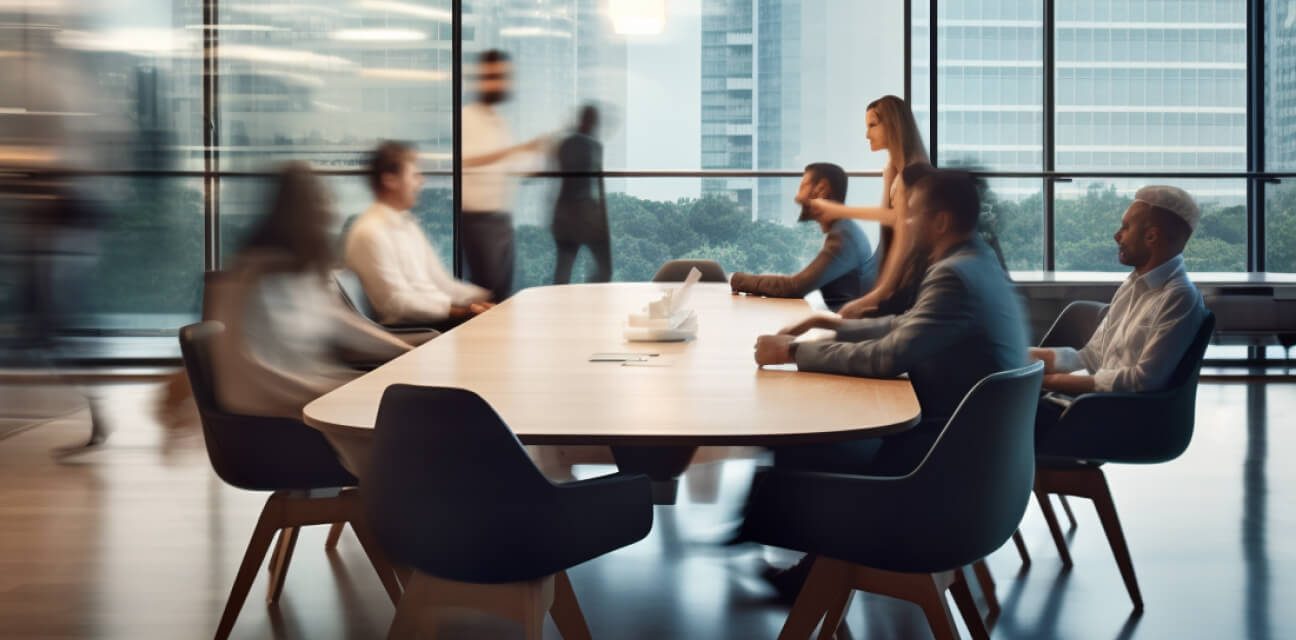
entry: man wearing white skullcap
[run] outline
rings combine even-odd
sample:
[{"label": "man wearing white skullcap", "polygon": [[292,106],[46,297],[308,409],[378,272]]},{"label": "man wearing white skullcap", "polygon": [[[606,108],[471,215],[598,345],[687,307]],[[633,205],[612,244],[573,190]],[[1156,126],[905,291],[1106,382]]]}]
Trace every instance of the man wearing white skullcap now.
[{"label": "man wearing white skullcap", "polygon": [[[1177,364],[1191,344],[1207,312],[1199,292],[1187,276],[1181,253],[1201,217],[1195,200],[1180,188],[1169,186],[1146,186],[1137,192],[1114,237],[1120,262],[1135,269],[1116,292],[1104,318],[1083,349],[1061,348],[1031,349],[1031,356],[1046,363],[1045,389],[1072,395],[1096,391],[1155,391],[1165,389]],[[1081,370],[1093,375],[1076,375]]]}]

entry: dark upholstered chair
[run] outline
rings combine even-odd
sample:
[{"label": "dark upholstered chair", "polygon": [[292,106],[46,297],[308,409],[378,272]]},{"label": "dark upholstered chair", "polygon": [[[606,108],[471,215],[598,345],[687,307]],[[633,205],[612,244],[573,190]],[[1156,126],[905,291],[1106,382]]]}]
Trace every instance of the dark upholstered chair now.
[{"label": "dark upholstered chair", "polygon": [[472,608],[491,612],[522,622],[529,638],[539,638],[546,610],[568,640],[589,636],[565,570],[646,537],[652,525],[651,484],[646,476],[620,474],[556,485],[542,475],[512,432],[482,398],[464,389],[394,385],[385,390],[377,417],[371,468],[363,483],[367,507],[378,539],[396,562],[416,570],[397,612],[389,637],[421,637],[436,627],[440,611],[450,608]]},{"label": "dark upholstered chair", "polygon": [[[1052,348],[1065,347],[1080,349],[1086,344],[1105,315],[1108,308],[1108,303],[1093,301],[1074,301],[1067,305],[1042,338],[1039,346]],[[1031,562],[1030,556],[1020,531],[1014,533],[1013,540],[1024,565],[1029,566]],[[1073,511],[1064,495],[1057,496],[1073,530],[1077,525]]]},{"label": "dark upholstered chair", "polygon": [[1102,467],[1107,462],[1145,464],[1168,462],[1180,456],[1190,443],[1194,429],[1196,396],[1200,369],[1215,326],[1214,315],[1208,312],[1192,344],[1182,357],[1166,391],[1127,393],[1094,393],[1077,396],[1062,414],[1055,426],[1042,435],[1037,445],[1036,495],[1064,566],[1070,567],[1072,563],[1065,538],[1048,498],[1050,494],[1087,498],[1093,501],[1135,610],[1142,611],[1143,603],[1128,548]]},{"label": "dark upholstered chair", "polygon": [[949,588],[974,638],[989,637],[961,570],[997,550],[1015,531],[1029,500],[1035,471],[1034,420],[1043,373],[1042,362],[985,377],[970,390],[921,464],[905,477],[877,477],[766,469],[758,475],[743,532],[753,541],[818,554],[808,578],[779,637],[783,640],[807,638],[822,619],[821,638],[833,637],[856,588],[914,602],[923,607],[935,638],[954,638],[958,635],[943,595]]},{"label": "dark upholstered chair", "polygon": [[359,276],[353,271],[343,268],[333,270],[333,277],[340,291],[343,300],[350,308],[370,322],[413,344],[421,344],[457,324],[449,320],[425,325],[388,325],[382,323],[365,292]]},{"label": "dark upholstered chair", "polygon": [[[321,433],[296,420],[231,414],[221,409],[216,399],[212,359],[213,342],[224,329],[222,323],[209,321],[182,327],[179,338],[184,362],[200,416],[209,459],[218,476],[232,486],[253,491],[271,491],[250,540],[215,636],[218,640],[228,637],[276,533],[282,531],[270,565],[271,575],[268,603],[275,603],[281,593],[300,526],[350,522],[394,603],[400,598],[400,588],[396,576],[365,522],[357,492],[346,488],[355,486],[358,480],[341,466],[335,453]],[[330,535],[330,546],[336,543],[340,525]]]},{"label": "dark upholstered chair", "polygon": [[711,260],[672,260],[663,264],[653,277],[653,282],[681,282],[685,280],[692,268],[697,268],[702,272],[700,282],[728,282],[727,274],[718,262]]}]

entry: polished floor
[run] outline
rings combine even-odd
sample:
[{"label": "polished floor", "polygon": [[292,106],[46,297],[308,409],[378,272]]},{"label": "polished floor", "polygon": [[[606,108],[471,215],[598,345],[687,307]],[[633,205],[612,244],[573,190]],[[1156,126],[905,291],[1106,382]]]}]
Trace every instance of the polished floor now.
[{"label": "polished floor", "polygon": [[[227,488],[210,471],[196,426],[163,427],[152,414],[158,385],[130,384],[62,389],[9,383],[0,388],[0,468],[0,638],[210,638],[264,496]],[[1071,535],[1076,568],[1064,573],[1035,506],[1022,525],[1035,562],[1024,572],[1011,545],[990,557],[1004,611],[993,631],[994,638],[1245,638],[1253,640],[1296,638],[1296,592],[1296,464],[1296,384],[1204,383],[1199,396],[1197,435],[1187,454],[1170,465],[1110,468],[1108,472],[1147,603],[1145,614],[1135,618],[1091,506],[1075,503],[1079,526]],[[746,488],[753,462],[732,460],[724,465],[718,503],[659,507],[652,536],[631,547],[576,568],[571,575],[594,637],[620,640],[684,638],[774,639],[788,611],[755,576],[758,563],[788,557],[751,548],[727,549],[707,542],[724,533]],[[394,611],[349,532],[335,554],[323,551],[324,529],[303,532],[281,602],[271,609],[264,602],[266,573],[257,582],[234,631],[235,638],[381,638]],[[930,638],[916,607],[876,597],[856,597],[847,618],[851,638]],[[102,413],[116,429],[106,448],[57,462],[50,450],[85,437],[90,424],[82,394],[97,393]],[[461,638],[522,637],[505,624],[481,621],[456,630]],[[607,471],[590,466],[580,476]]]}]

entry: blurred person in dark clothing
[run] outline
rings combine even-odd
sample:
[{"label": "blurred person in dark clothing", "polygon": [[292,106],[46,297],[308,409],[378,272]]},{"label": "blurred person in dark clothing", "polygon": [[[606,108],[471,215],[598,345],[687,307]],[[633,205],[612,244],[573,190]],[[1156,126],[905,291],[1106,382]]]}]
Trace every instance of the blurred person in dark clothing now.
[{"label": "blurred person in dark clothing", "polygon": [[588,247],[595,261],[597,270],[590,282],[610,282],[612,274],[612,261],[604,179],[600,174],[603,169],[603,147],[596,137],[599,120],[599,112],[596,106],[586,105],[581,109],[576,130],[559,144],[557,153],[558,169],[563,172],[584,175],[564,175],[555,206],[551,229],[557,249],[554,284],[568,284],[571,280],[571,272],[581,246]]}]

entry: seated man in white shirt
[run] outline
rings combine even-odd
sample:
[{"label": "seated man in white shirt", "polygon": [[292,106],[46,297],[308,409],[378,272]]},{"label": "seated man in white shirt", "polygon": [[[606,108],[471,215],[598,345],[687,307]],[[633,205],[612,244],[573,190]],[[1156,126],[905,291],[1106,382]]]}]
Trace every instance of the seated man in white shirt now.
[{"label": "seated man in white shirt", "polygon": [[420,325],[445,330],[490,308],[490,292],[480,287],[456,280],[446,269],[410,210],[416,204],[423,180],[417,166],[417,155],[411,145],[387,140],[371,156],[368,176],[376,201],[357,219],[347,235],[345,246],[345,265],[358,275],[364,290],[381,323],[388,325]]},{"label": "seated man in white shirt", "polygon": [[[1032,348],[1030,356],[1045,363],[1044,389],[1069,395],[1108,391],[1131,392],[1158,391],[1167,387],[1176,366],[1190,346],[1207,313],[1201,295],[1186,274],[1182,252],[1201,215],[1197,205],[1184,190],[1168,186],[1148,186],[1139,190],[1123,217],[1121,226],[1115,235],[1120,262],[1135,269],[1115,293],[1107,313],[1086,345],[1080,350],[1069,348]],[[1041,410],[1041,428],[1047,422]],[[1091,375],[1076,375],[1082,370]]]}]

